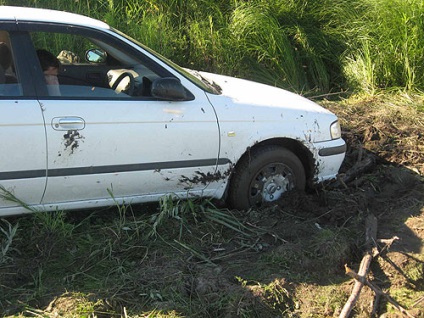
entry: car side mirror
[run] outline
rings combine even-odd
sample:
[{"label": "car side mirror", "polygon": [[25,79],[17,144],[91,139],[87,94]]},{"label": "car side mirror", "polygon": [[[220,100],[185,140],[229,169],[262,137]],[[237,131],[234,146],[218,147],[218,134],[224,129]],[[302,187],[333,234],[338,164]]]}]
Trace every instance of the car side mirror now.
[{"label": "car side mirror", "polygon": [[107,52],[106,52],[101,49],[95,48],[93,49],[87,50],[85,56],[87,61],[91,63],[100,64],[105,63],[107,59]]},{"label": "car side mirror", "polygon": [[179,80],[171,77],[165,78],[160,78],[153,81],[151,88],[151,95],[156,98],[163,100],[169,100],[174,101],[187,100],[187,93],[185,89]]}]

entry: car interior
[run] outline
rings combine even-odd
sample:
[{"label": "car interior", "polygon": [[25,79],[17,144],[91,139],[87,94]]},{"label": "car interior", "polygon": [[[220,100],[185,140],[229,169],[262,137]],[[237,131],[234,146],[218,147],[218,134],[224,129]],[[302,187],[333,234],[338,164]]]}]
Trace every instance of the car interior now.
[{"label": "car interior", "polygon": [[8,33],[5,31],[0,31],[0,95],[10,95],[15,96],[20,94],[19,90],[17,90],[18,84],[17,86],[18,80],[15,71],[12,52]]},{"label": "car interior", "polygon": [[64,34],[50,34],[46,32],[33,32],[31,36],[36,49],[46,49],[56,56],[59,61],[61,66],[59,70],[58,78],[60,86],[60,95],[70,97],[108,97],[127,98],[143,96],[147,97],[151,95],[151,83],[160,76],[143,65],[138,60],[113,46],[95,39],[87,38],[78,35]]}]

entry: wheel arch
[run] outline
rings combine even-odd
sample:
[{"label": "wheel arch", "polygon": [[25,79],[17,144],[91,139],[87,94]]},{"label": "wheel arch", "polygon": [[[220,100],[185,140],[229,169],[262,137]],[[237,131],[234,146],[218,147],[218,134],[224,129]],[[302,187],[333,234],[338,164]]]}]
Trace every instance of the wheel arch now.
[{"label": "wheel arch", "polygon": [[306,178],[306,182],[307,186],[312,185],[312,181],[314,176],[315,168],[315,160],[310,150],[304,145],[300,141],[288,138],[272,138],[256,143],[252,146],[247,148],[246,150],[236,163],[232,171],[226,191],[225,198],[228,191],[229,187],[231,187],[233,177],[235,171],[237,171],[239,162],[245,157],[249,156],[250,152],[262,147],[271,145],[278,146],[282,147],[287,149],[296,155],[302,163],[305,171]]}]

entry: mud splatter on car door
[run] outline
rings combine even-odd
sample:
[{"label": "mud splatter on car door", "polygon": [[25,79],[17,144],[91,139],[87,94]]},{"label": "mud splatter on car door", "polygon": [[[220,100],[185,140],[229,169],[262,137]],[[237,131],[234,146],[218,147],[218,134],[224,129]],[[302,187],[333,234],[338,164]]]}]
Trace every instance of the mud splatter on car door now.
[{"label": "mud splatter on car door", "polygon": [[79,147],[80,143],[84,138],[77,130],[68,130],[66,134],[63,135],[64,141],[65,150],[70,150],[70,154],[73,154],[75,149],[77,149]]}]

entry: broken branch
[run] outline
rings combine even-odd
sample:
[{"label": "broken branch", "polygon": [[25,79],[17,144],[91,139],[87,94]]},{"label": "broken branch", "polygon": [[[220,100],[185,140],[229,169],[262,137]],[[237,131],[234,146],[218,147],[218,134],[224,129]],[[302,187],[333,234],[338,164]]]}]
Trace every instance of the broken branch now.
[{"label": "broken branch", "polygon": [[414,318],[416,318],[412,315],[389,295],[381,290],[378,286],[375,285],[371,282],[364,276],[362,276],[357,273],[353,270],[346,266],[346,274],[351,277],[360,282],[366,285],[373,290],[376,295],[385,297],[388,302],[390,303],[398,310],[402,313],[408,316],[409,317]]},{"label": "broken branch", "polygon": [[[373,215],[369,215],[365,221],[366,229],[365,242],[367,250],[361,262],[358,273],[358,275],[345,264],[346,272],[351,271],[359,277],[365,278],[368,274],[370,265],[373,258],[378,252],[375,246],[377,230],[377,218]],[[345,318],[349,317],[350,313],[355,305],[358,299],[363,286],[364,286],[364,282],[358,279],[355,283],[350,296],[348,300],[344,306],[340,314],[339,318]]]},{"label": "broken branch", "polygon": [[386,245],[382,248],[382,250],[389,249],[394,242],[400,239],[399,238],[398,236],[397,236],[395,236],[390,239],[380,239],[376,242]]},{"label": "broken branch", "polygon": [[377,220],[374,215],[369,215],[366,220],[366,243],[365,241],[366,250],[365,254],[361,262],[358,273],[357,273],[352,269],[345,265],[346,274],[355,279],[355,284],[351,294],[342,311],[339,317],[342,318],[347,318],[355,305],[363,286],[366,285],[375,293],[375,301],[373,307],[373,315],[377,312],[378,303],[380,298],[382,296],[398,310],[403,314],[409,317],[414,318],[409,312],[398,303],[388,294],[384,292],[377,286],[368,280],[367,277],[372,259],[379,254],[376,244],[377,242],[385,244],[384,249],[388,248],[395,241],[400,239],[396,236],[391,239],[383,239],[377,241],[376,237],[377,233]]}]

